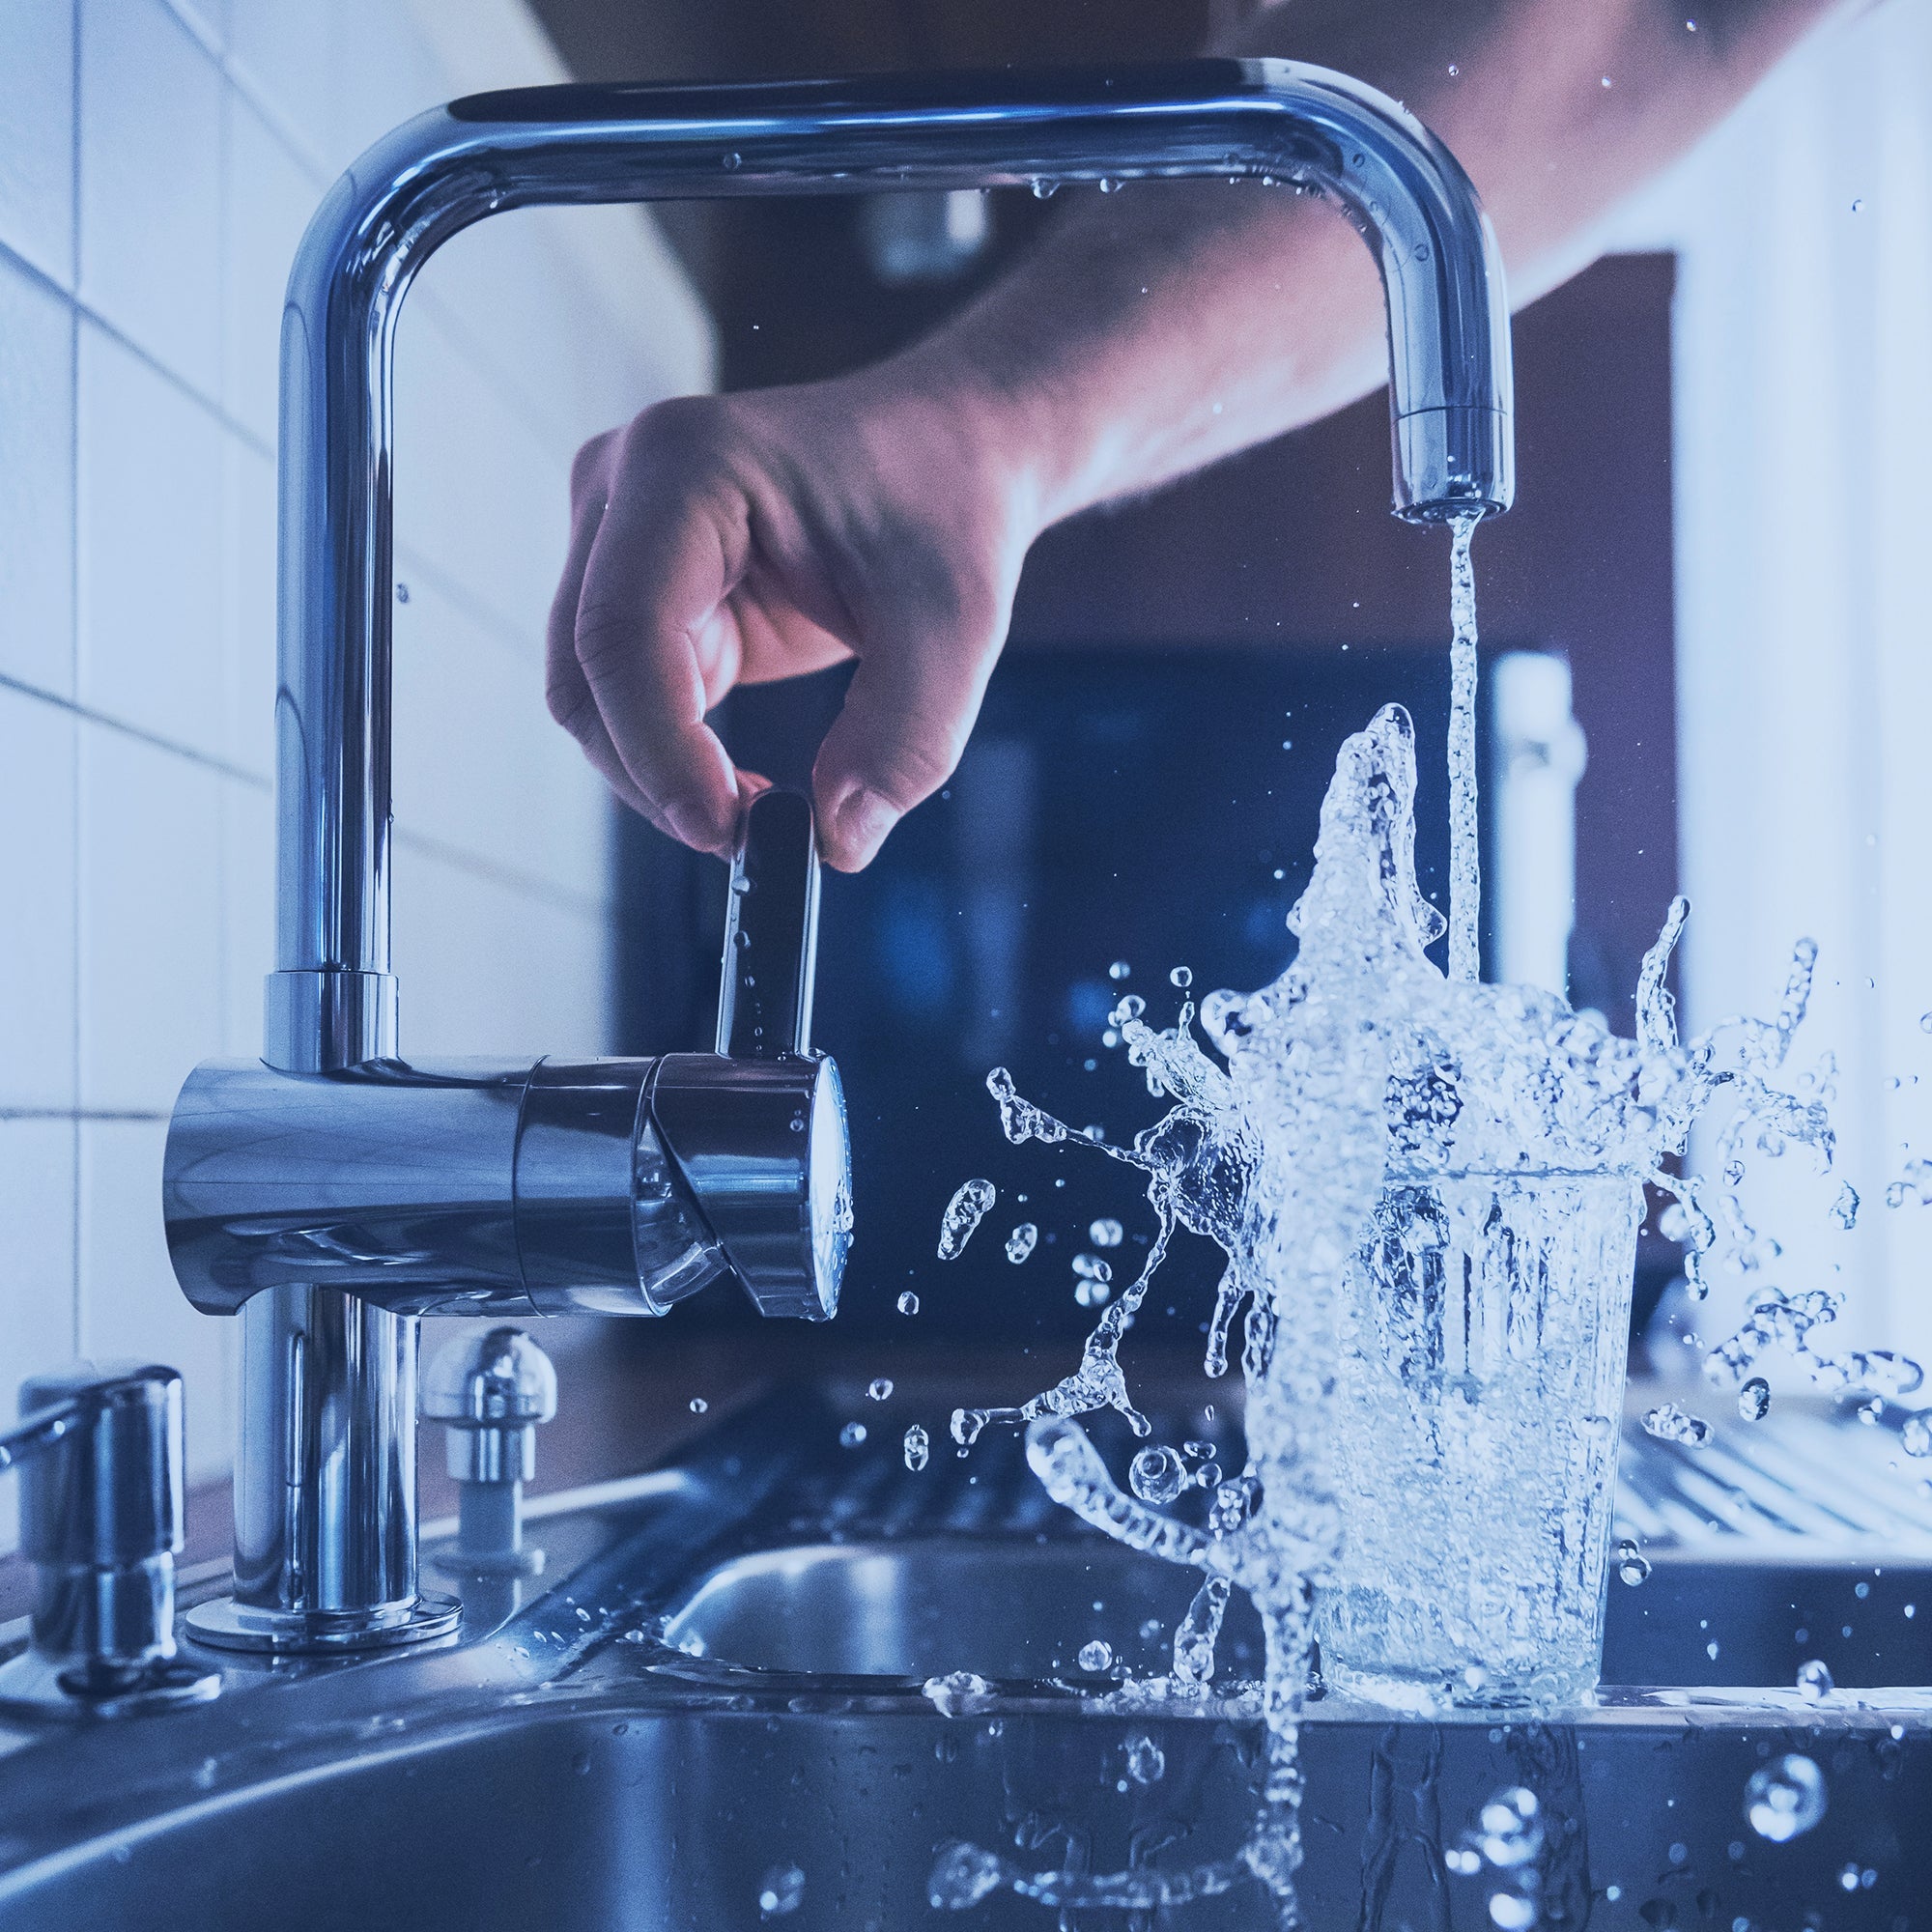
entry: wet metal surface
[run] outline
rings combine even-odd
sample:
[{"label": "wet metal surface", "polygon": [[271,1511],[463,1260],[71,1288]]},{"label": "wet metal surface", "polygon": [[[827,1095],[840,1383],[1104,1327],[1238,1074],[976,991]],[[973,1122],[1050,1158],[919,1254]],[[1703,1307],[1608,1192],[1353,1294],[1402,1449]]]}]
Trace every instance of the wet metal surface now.
[{"label": "wet metal surface", "polygon": [[[471,1589],[462,1642],[355,1665],[230,1666],[230,1692],[205,1711],[56,1736],[9,1732],[0,1765],[0,1927],[554,1928],[561,1932],[758,1926],[769,1874],[804,1874],[789,1926],[1054,1926],[1054,1913],[1003,1892],[957,1916],[932,1913],[925,1884],[940,1846],[966,1837],[1039,1869],[1184,1868],[1236,1850],[1253,1805],[1261,1727],[1238,1678],[1254,1667],[1254,1627],[1232,1614],[1215,1696],[1184,1707],[1062,1667],[1088,1637],[1103,1634],[1135,1675],[1156,1670],[1193,1580],[1066,1527],[1032,1486],[1010,1442],[907,1473],[888,1437],[864,1454],[837,1447],[842,1409],[793,1400],[768,1406],[701,1444],[679,1470],[537,1506],[529,1536],[551,1555],[544,1594],[522,1608]],[[1918,1923],[1932,1894],[1932,1703],[1916,1567],[1865,1543],[1778,1535],[1763,1549],[1717,1512],[1705,1535],[1645,1544],[1656,1568],[1642,1586],[1609,1585],[1611,1688],[1598,1708],[1534,1723],[1493,1715],[1428,1726],[1320,1700],[1304,1724],[1311,1925],[1470,1929],[1489,1924],[1486,1880],[1447,1873],[1441,1855],[1498,1787],[1531,1784],[1550,1825],[1542,1865],[1546,1924],[1800,1927],[1810,1910],[1830,1928]],[[1742,1814],[1751,1773],[1788,1750],[1811,1756],[1830,1789],[1825,1822],[1787,1845],[1757,1838]],[[1694,1505],[1647,1441],[1626,1468],[1625,1515]],[[1794,1646],[1798,1614],[1842,1629],[1836,1691],[1817,1705],[1791,1689],[1801,1656],[1830,1655],[1822,1635]],[[1177,1926],[1255,1926],[1260,1894],[1243,1889],[1171,1915]],[[965,1666],[994,1681],[950,1718],[920,1690],[923,1676]],[[1817,1418],[1843,1472],[1870,1451],[1885,1471],[1883,1435]],[[1129,1743],[1156,1742],[1165,1771],[1147,1785],[1126,1776]],[[1070,1923],[1129,1926],[1124,1916],[1087,1914]],[[1753,1435],[1747,1474],[1773,1454]]]}]

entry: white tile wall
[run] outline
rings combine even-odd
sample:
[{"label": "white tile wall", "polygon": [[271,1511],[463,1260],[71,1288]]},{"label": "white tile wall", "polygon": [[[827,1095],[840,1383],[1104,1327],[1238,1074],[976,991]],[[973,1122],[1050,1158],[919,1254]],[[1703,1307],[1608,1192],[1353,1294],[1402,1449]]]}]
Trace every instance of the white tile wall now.
[{"label": "white tile wall", "polygon": [[[327,184],[370,138],[432,102],[483,86],[563,77],[517,0],[0,0],[0,1414],[21,1376],[81,1350],[172,1360],[187,1376],[192,1472],[221,1469],[232,1431],[235,1323],[196,1316],[171,1281],[156,1200],[166,1114],[183,1075],[203,1055],[255,1051],[271,944],[275,393],[281,293],[300,230]],[[709,383],[710,329],[652,229],[630,211],[576,211],[486,222],[431,266],[404,312],[398,417],[397,793],[396,937],[407,1047],[420,1053],[599,1049],[607,1033],[610,819],[602,790],[542,711],[541,630],[563,536],[568,461],[578,441],[662,394]],[[14,1539],[12,1498],[0,1488],[0,1549]]]},{"label": "white tile wall", "polygon": [[78,519],[76,682],[80,702],[91,710],[205,756],[218,757],[223,750],[224,713],[220,649],[223,425],[193,393],[87,317],[79,328],[77,475]]},{"label": "white tile wall", "polygon": [[162,0],[81,0],[79,71],[79,282],[82,300],[203,396],[216,395],[220,381],[221,240],[221,155],[226,105],[220,71],[185,23]]},{"label": "white tile wall", "polygon": [[70,303],[14,259],[0,253],[0,529],[8,533],[0,543],[0,673],[68,696],[72,690],[74,324]]},{"label": "white tile wall", "polygon": [[67,289],[73,281],[73,238],[75,0],[34,0],[0,9],[0,242]]}]

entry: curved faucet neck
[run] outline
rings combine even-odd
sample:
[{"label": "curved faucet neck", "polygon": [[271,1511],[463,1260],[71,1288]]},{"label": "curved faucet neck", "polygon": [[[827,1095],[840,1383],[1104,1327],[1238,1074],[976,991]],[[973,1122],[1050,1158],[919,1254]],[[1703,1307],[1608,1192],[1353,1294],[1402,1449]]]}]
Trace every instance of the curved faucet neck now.
[{"label": "curved faucet neck", "polygon": [[397,1051],[389,927],[392,358],[398,304],[416,272],[442,241],[491,213],[528,205],[1153,177],[1255,176],[1300,184],[1336,202],[1369,242],[1381,272],[1388,308],[1396,512],[1422,521],[1507,509],[1513,493],[1509,327],[1496,245],[1470,184],[1449,152],[1395,102],[1345,75],[1281,62],[1215,60],[1137,69],[684,87],[554,87],[470,98],[418,117],[376,145],[330,190],[305,235],[291,277],[282,344],[278,954],[270,992],[267,1058],[289,1070],[323,1070]]}]

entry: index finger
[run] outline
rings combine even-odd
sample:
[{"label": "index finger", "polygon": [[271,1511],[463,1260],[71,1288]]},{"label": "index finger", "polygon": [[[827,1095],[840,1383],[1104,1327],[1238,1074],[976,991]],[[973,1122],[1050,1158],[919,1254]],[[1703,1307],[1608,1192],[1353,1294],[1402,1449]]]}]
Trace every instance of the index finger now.
[{"label": "index finger", "polygon": [[617,757],[631,781],[682,840],[706,851],[728,852],[733,838],[742,792],[730,757],[704,719],[709,707],[736,679],[741,651],[728,598],[743,568],[747,545],[744,511],[717,489],[690,488],[627,455],[586,558],[573,630],[575,654]]}]

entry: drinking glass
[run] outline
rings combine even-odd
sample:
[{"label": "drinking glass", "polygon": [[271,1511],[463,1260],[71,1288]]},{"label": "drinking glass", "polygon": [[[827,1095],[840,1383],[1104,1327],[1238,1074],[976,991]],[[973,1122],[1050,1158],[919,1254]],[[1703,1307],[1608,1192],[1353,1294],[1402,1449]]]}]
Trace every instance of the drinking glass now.
[{"label": "drinking glass", "polygon": [[1601,1172],[1392,1177],[1348,1275],[1343,1301],[1330,1467],[1345,1528],[1336,1577],[1317,1604],[1323,1671],[1337,1690],[1410,1710],[1571,1701],[1598,1683],[1635,1239],[1643,1200],[1637,1176]]}]

